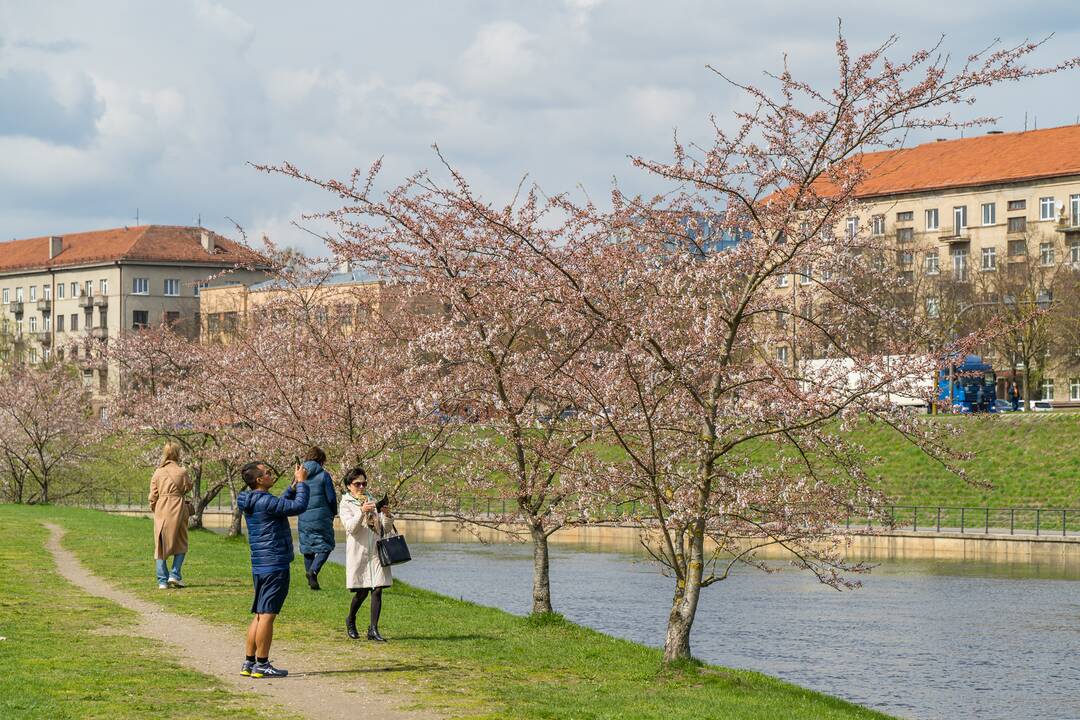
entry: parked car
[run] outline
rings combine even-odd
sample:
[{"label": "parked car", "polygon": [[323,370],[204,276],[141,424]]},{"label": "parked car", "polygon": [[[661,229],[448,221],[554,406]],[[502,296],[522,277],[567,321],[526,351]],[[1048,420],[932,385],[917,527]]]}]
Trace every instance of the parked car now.
[{"label": "parked car", "polygon": [[1051,401],[1045,400],[1032,400],[1030,403],[1030,409],[1034,411],[1053,411],[1053,405]]},{"label": "parked car", "polygon": [[997,399],[994,404],[997,412],[1013,412],[1012,403],[1006,400],[1001,399]]}]

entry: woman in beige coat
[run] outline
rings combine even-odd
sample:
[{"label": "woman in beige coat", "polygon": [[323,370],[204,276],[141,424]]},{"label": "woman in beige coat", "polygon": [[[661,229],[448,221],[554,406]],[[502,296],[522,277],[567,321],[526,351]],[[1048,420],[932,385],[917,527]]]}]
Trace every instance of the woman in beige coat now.
[{"label": "woman in beige coat", "polygon": [[[193,485],[186,471],[179,463],[179,445],[170,442],[165,445],[160,464],[152,476],[149,499],[150,508],[154,515],[155,554],[158,584],[159,589],[184,587],[181,577],[181,570],[188,548],[188,523],[189,513],[184,496],[191,490]],[[173,559],[171,573],[167,567],[166,559],[172,555]]]},{"label": "woman in beige coat", "polygon": [[360,639],[355,622],[357,613],[367,596],[371,594],[370,622],[366,637],[370,640],[385,642],[378,629],[382,600],[382,588],[391,586],[393,581],[390,567],[383,567],[379,560],[376,544],[379,539],[397,533],[387,505],[381,512],[376,510],[376,504],[366,492],[367,480],[364,469],[357,467],[349,471],[344,478],[345,491],[339,504],[339,513],[346,535],[346,586],[354,594],[346,622],[347,635],[353,639]]}]

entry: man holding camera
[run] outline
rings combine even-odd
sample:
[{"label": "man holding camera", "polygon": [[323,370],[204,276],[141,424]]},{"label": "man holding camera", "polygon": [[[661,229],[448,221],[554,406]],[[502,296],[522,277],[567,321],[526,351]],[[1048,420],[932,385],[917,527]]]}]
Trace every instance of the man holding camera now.
[{"label": "man holding camera", "polygon": [[255,614],[248,630],[245,646],[245,660],[240,674],[256,678],[283,678],[289,671],[273,667],[269,660],[275,618],[281,610],[289,589],[289,569],[294,556],[292,533],[288,518],[305,512],[308,504],[307,471],[298,464],[295,469],[293,482],[279,498],[268,492],[278,479],[265,462],[251,462],[241,468],[241,475],[248,489],[237,496],[237,505],[246,518],[251,556],[254,596],[251,612]]}]

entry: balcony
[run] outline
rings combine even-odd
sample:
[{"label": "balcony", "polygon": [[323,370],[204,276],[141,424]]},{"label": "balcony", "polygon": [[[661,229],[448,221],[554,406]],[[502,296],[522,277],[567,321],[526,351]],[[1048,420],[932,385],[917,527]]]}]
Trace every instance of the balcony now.
[{"label": "balcony", "polygon": [[94,304],[94,298],[91,296],[83,295],[78,298],[78,306],[81,308],[92,308]]},{"label": "balcony", "polygon": [[51,299],[43,298],[36,301],[36,309],[41,312],[51,312],[52,303]]},{"label": "balcony", "polygon": [[940,231],[939,236],[940,241],[951,244],[965,243],[969,243],[971,239],[969,230],[966,226],[958,230],[951,228],[944,228]]},{"label": "balcony", "polygon": [[93,305],[99,308],[108,307],[108,296],[104,295],[93,296]]},{"label": "balcony", "polygon": [[82,369],[103,369],[107,368],[107,362],[101,357],[84,357],[76,360],[76,364]]},{"label": "balcony", "polygon": [[38,331],[33,333],[34,337],[39,344],[47,345],[51,344],[52,336],[52,332],[49,330],[42,331]]},{"label": "balcony", "polygon": [[89,330],[89,333],[92,338],[98,340],[104,340],[108,339],[109,335],[109,331],[107,327],[97,327]]},{"label": "balcony", "polygon": [[22,315],[24,310],[24,305],[23,301],[19,300],[15,300],[8,303],[8,311],[16,315]]}]

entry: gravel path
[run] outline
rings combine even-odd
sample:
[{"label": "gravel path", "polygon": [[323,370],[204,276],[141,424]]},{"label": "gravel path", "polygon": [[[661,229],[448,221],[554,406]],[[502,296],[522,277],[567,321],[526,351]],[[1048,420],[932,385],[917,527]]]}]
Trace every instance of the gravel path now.
[{"label": "gravel path", "polygon": [[235,690],[264,698],[268,702],[304,717],[321,720],[342,717],[377,717],[381,720],[429,720],[440,716],[424,712],[395,710],[407,697],[396,694],[391,698],[372,689],[363,679],[364,671],[385,671],[387,668],[368,668],[352,657],[320,658],[274,646],[273,663],[290,670],[288,678],[274,680],[245,678],[239,674],[244,638],[242,633],[230,627],[214,625],[163,610],[160,606],[113,587],[87,570],[71,552],[62,547],[63,528],[53,524],[45,523],[51,534],[47,544],[61,576],[90,594],[107,599],[138,613],[139,620],[134,630],[137,635],[167,643],[178,661],[196,671],[214,676]]}]

